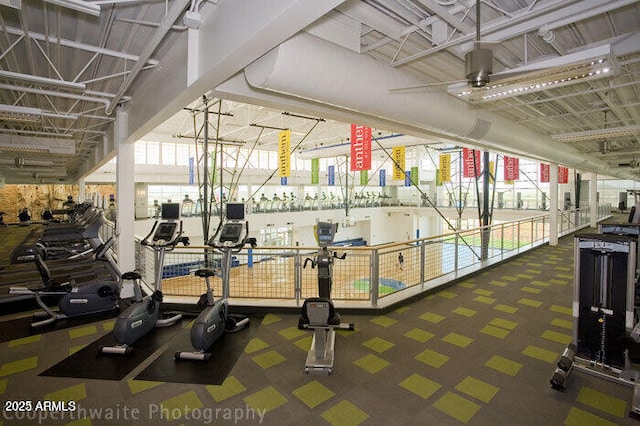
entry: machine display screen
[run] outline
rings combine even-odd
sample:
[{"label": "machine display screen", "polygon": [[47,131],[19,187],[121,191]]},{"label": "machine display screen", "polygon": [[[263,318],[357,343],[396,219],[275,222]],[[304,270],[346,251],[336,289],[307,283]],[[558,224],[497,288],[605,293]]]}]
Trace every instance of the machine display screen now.
[{"label": "machine display screen", "polygon": [[160,223],[153,237],[153,241],[163,240],[168,241],[172,239],[176,230],[177,224],[172,222],[166,222],[164,223]]},{"label": "machine display screen", "polygon": [[180,203],[163,203],[161,207],[161,215],[162,219],[170,220],[173,219],[180,219]]},{"label": "machine display screen", "polygon": [[239,242],[240,240],[243,228],[243,223],[228,223],[224,225],[220,235],[220,242]]},{"label": "machine display screen", "polygon": [[226,206],[226,216],[228,220],[243,220],[245,217],[244,203],[228,203]]}]

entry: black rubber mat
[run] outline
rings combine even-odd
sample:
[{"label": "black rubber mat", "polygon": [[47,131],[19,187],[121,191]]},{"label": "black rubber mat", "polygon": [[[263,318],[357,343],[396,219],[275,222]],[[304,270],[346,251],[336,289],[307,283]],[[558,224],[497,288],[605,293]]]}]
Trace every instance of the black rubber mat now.
[{"label": "black rubber mat", "polygon": [[145,369],[134,378],[138,380],[143,380],[176,383],[183,383],[207,385],[218,385],[222,383],[234,366],[250,340],[254,336],[262,321],[262,316],[250,316],[250,325],[246,328],[235,333],[224,334],[211,348],[211,358],[207,361],[183,360],[175,361],[174,354],[179,351],[191,351],[192,347],[190,342],[189,329],[183,330],[168,349]]},{"label": "black rubber mat", "polygon": [[47,333],[59,330],[80,326],[85,324],[89,324],[117,317],[121,310],[113,310],[98,314],[58,320],[50,324],[33,329],[29,326],[34,322],[33,316],[29,316],[17,319],[0,322],[0,343],[39,334]]},{"label": "black rubber mat", "polygon": [[133,352],[127,355],[105,354],[99,354],[99,349],[104,346],[113,346],[117,343],[111,332],[77,352],[40,374],[40,376],[66,377],[111,380],[121,380],[164,345],[170,342],[183,327],[184,323],[178,323],[171,327],[155,329],[135,343]]}]

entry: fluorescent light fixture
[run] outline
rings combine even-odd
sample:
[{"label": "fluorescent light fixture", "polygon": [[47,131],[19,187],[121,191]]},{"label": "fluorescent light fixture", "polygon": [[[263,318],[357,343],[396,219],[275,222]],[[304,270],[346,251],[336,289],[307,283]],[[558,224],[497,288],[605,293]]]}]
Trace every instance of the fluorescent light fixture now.
[{"label": "fluorescent light fixture", "polygon": [[12,121],[25,122],[42,122],[42,110],[35,108],[24,107],[13,105],[0,105],[0,120]]},{"label": "fluorescent light fixture", "polygon": [[556,134],[551,136],[553,140],[564,142],[573,142],[595,140],[610,138],[614,138],[632,136],[636,135],[640,133],[640,125],[630,125],[632,126],[627,126],[590,130],[572,133]]},{"label": "fluorescent light fixture", "polygon": [[90,2],[82,0],[44,0],[45,2],[84,13],[92,15],[96,17],[100,15],[100,5],[94,4]]},{"label": "fluorescent light fixture", "polygon": [[0,133],[0,151],[23,152],[44,153],[64,155],[75,155],[75,141],[71,139],[58,139],[48,138],[30,137],[14,136]]},{"label": "fluorescent light fixture", "polygon": [[[596,57],[585,58],[587,52],[581,52],[513,70],[506,71],[505,74],[517,73],[517,76],[503,79],[482,88],[471,89],[466,82],[448,86],[448,92],[471,103],[489,102],[507,98],[575,84],[616,75],[619,69],[609,46],[598,47],[596,51],[589,50],[588,54],[599,53]],[[565,60],[565,64],[559,64],[560,59]],[[497,73],[494,77],[500,76]]]},{"label": "fluorescent light fixture", "polygon": [[14,8],[15,9],[21,10],[21,0],[0,0],[0,5],[2,5]]},{"label": "fluorescent light fixture", "polygon": [[86,90],[86,84],[73,82],[62,80],[19,73],[12,72],[10,71],[0,70],[0,77],[5,79],[14,80],[24,81],[51,86],[80,90]]}]

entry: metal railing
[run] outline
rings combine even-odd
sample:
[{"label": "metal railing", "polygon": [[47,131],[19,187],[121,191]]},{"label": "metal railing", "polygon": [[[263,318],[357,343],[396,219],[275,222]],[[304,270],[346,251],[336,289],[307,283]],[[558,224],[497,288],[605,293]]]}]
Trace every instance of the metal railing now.
[{"label": "metal railing", "polygon": [[[334,247],[330,250],[348,254],[345,260],[334,260],[332,298],[346,305],[380,307],[468,275],[490,265],[540,246],[548,241],[550,228],[547,214],[520,220],[495,224],[487,227],[451,232],[443,235],[372,247]],[[230,280],[230,296],[234,304],[253,303],[265,306],[271,304],[299,306],[305,298],[317,296],[317,270],[304,267],[305,258],[314,258],[317,248],[280,246],[246,249],[234,255]],[[199,297],[205,290],[204,281],[192,273],[202,267],[219,268],[221,255],[206,247],[176,247],[166,254],[163,270],[163,292],[168,296]],[[559,235],[565,235],[590,225],[590,208],[562,211],[558,218]],[[136,265],[146,283],[152,284],[155,279],[154,255],[149,248],[136,244]],[[215,295],[221,295],[221,279],[217,275],[212,282]],[[598,211],[599,220],[611,214],[610,206],[601,206]],[[399,261],[400,252],[405,261],[402,266]]]}]

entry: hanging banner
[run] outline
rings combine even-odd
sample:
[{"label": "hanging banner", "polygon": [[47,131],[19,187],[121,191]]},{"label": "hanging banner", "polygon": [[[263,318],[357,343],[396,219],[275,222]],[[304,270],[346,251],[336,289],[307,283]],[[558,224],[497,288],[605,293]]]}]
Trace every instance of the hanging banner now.
[{"label": "hanging banner", "polygon": [[504,170],[504,181],[514,181],[519,179],[519,159],[514,157],[505,156],[503,156]]},{"label": "hanging banner", "polygon": [[195,165],[194,157],[189,157],[188,161],[189,185],[194,185],[195,181],[195,170],[194,163]]},{"label": "hanging banner", "polygon": [[412,182],[411,177],[411,171],[409,170],[407,171],[405,171],[405,179],[404,186],[407,187],[411,186]]},{"label": "hanging banner", "polygon": [[287,184],[287,177],[282,177],[280,178],[281,182],[281,185],[286,186]]},{"label": "hanging banner", "polygon": [[278,158],[279,170],[279,177],[285,177],[290,176],[290,130],[286,130],[279,132]]},{"label": "hanging banner", "polygon": [[359,125],[351,124],[351,159],[350,170],[354,171],[371,170],[371,128]]},{"label": "hanging banner", "polygon": [[442,186],[442,183],[440,179],[440,169],[436,169],[436,179],[435,177],[436,182],[436,186]]},{"label": "hanging banner", "polygon": [[331,165],[332,166],[328,166],[328,185],[331,186],[335,186],[335,166]]},{"label": "hanging banner", "polygon": [[419,177],[418,167],[416,166],[415,166],[411,168],[411,181],[413,185],[418,186],[419,182],[418,176]]},{"label": "hanging banner", "polygon": [[561,184],[567,184],[568,182],[568,175],[569,175],[568,171],[568,167],[560,166],[558,166],[558,183]]},{"label": "hanging banner", "polygon": [[542,183],[546,183],[550,182],[550,165],[541,163],[540,166],[540,182]]},{"label": "hanging banner", "polygon": [[311,184],[319,184],[319,158],[315,158],[311,160]]},{"label": "hanging banner", "polygon": [[[462,154],[463,166],[462,165],[463,173],[463,177],[467,178],[472,177],[476,177],[480,176],[481,172],[481,166],[480,151],[475,149],[463,148]],[[474,157],[475,159],[475,174],[474,171]]]},{"label": "hanging banner", "polygon": [[503,182],[507,185],[514,185],[515,183],[515,181],[513,180],[506,180]]},{"label": "hanging banner", "polygon": [[386,186],[386,171],[385,169],[381,169],[379,172],[379,186],[383,187]]},{"label": "hanging banner", "polygon": [[392,153],[392,158],[394,162],[393,173],[393,180],[404,180],[405,178],[404,174],[405,162],[405,146],[400,146],[393,148]]},{"label": "hanging banner", "polygon": [[368,182],[368,170],[363,170],[361,171],[360,172],[360,185],[363,186],[367,186]]},{"label": "hanging banner", "polygon": [[495,163],[494,161],[490,161],[489,164],[490,175],[489,180],[490,184],[494,184],[495,183],[496,171]]},{"label": "hanging banner", "polygon": [[440,170],[439,176],[442,183],[451,181],[451,158],[450,154],[441,154],[439,158],[439,172]]}]

